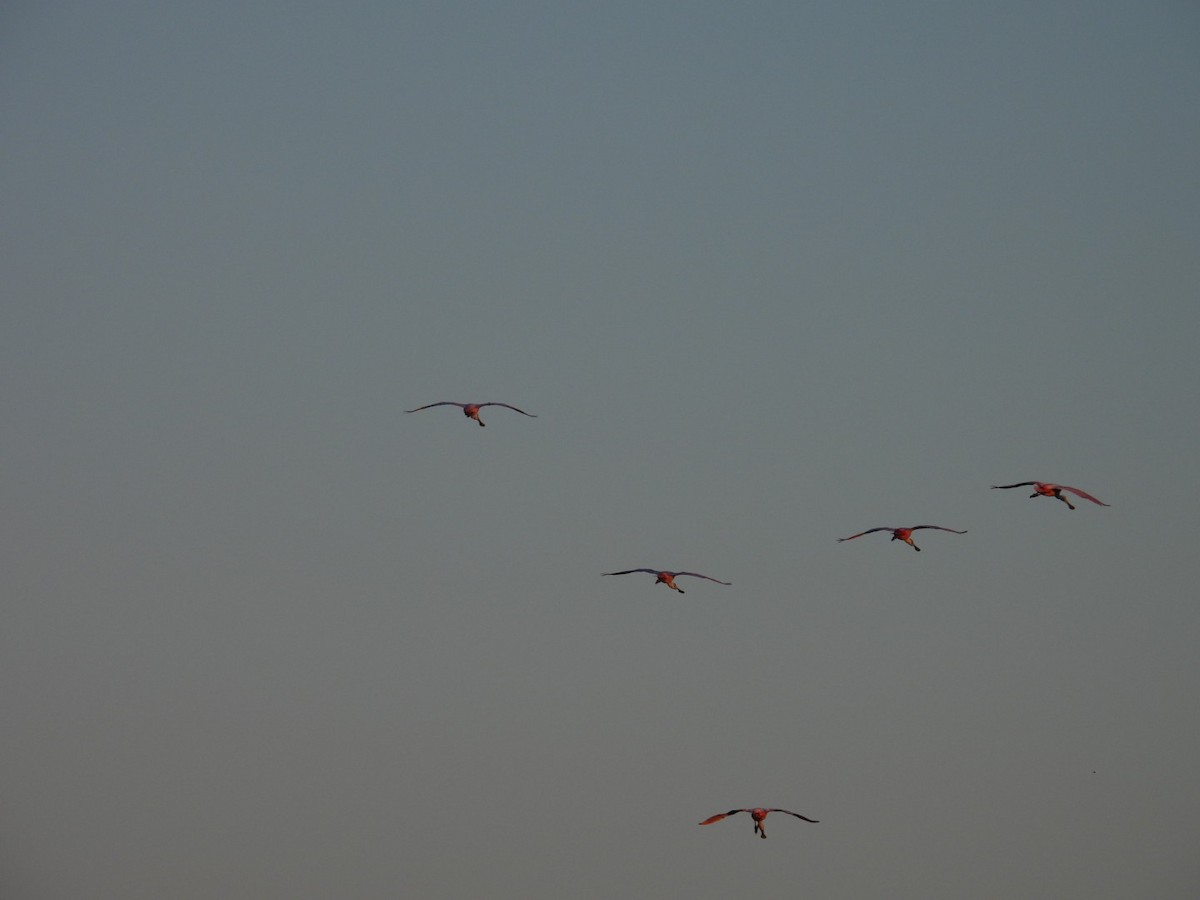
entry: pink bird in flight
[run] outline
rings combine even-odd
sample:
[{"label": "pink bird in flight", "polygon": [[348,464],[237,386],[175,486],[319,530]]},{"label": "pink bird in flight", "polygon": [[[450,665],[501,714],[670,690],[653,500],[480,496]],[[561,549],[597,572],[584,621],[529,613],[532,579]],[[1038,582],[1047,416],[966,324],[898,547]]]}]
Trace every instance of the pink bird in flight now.
[{"label": "pink bird in flight", "polygon": [[880,531],[892,531],[892,540],[900,540],[910,545],[917,551],[921,549],[913,542],[912,533],[917,530],[924,529],[933,529],[945,531],[957,534],[964,534],[968,531],[960,531],[935,525],[919,525],[905,528],[878,527],[844,538],[839,538],[838,542],[849,541],[864,535]]},{"label": "pink bird in flight", "polygon": [[666,571],[648,568],[639,568],[601,574],[606,575],[620,575],[634,573],[648,573],[656,576],[656,583],[664,583],[670,588],[682,594],[686,592],[675,584],[675,578],[684,575],[701,578],[727,586],[732,584],[702,574],[691,572],[678,572]]},{"label": "pink bird in flight", "polygon": [[1077,488],[1056,484],[1032,481],[1006,485],[992,486],[992,489],[1007,489],[1027,486],[1031,486],[1035,489],[1030,498],[1041,496],[1052,497],[1063,502],[1072,510],[1076,508],[1067,498],[1062,495],[1062,491],[1068,491],[1101,506],[1110,506],[1084,491]]},{"label": "pink bird in flight", "polygon": [[471,403],[459,403],[451,401],[443,401],[404,411],[410,413],[439,406],[453,405],[462,408],[464,415],[474,420],[482,427],[487,426],[479,417],[480,410],[485,407],[492,406],[501,406],[530,417],[538,417],[508,404],[499,402]]},{"label": "pink bird in flight", "polygon": [[767,837],[763,823],[770,812],[778,812],[785,813],[810,823],[818,823],[819,820],[814,820],[794,812],[777,808],[748,808],[746,809],[736,809],[728,812],[715,815],[699,823],[701,826],[712,824],[740,812],[746,812],[750,814],[754,822],[754,832],[764,839]]}]

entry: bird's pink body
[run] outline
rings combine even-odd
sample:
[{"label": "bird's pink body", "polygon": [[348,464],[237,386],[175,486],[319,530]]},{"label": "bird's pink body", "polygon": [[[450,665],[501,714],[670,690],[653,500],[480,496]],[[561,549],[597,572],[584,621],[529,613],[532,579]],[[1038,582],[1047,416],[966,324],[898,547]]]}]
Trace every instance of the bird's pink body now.
[{"label": "bird's pink body", "polygon": [[718,583],[727,586],[731,584],[702,574],[691,572],[668,571],[645,568],[606,573],[602,575],[617,575],[643,572],[655,575],[656,579],[655,583],[662,583],[681,594],[686,592],[675,584],[675,577],[682,575],[686,575],[700,578]]},{"label": "bird's pink body", "polygon": [[893,534],[891,540],[899,540],[908,544],[916,551],[921,550],[914,542],[912,537],[913,531],[924,529],[940,530],[958,534],[966,534],[966,530],[960,531],[935,525],[920,525],[918,526],[893,528],[889,527],[878,527],[844,538],[838,539],[838,542],[848,541],[868,534],[880,531],[889,531]]},{"label": "bird's pink body", "polygon": [[788,814],[804,821],[816,824],[818,821],[788,810],[777,808],[747,808],[731,810],[728,812],[715,815],[699,823],[701,825],[708,825],[740,812],[749,813],[754,822],[754,832],[763,839],[767,837],[763,823],[771,812],[779,812]]},{"label": "bird's pink body", "polygon": [[453,405],[461,408],[465,416],[475,421],[481,426],[487,426],[480,418],[481,409],[488,406],[501,406],[530,417],[537,417],[507,403],[496,402],[474,403],[460,403],[452,401],[442,401],[413,409],[404,411],[409,413],[440,406]]},{"label": "bird's pink body", "polygon": [[1051,497],[1064,503],[1073,511],[1075,507],[1061,492],[1067,491],[1102,506],[1109,506],[1083,490],[1069,486],[1052,483],[1046,483],[1038,481],[1032,481],[1000,486],[992,486],[992,489],[1006,489],[1025,486],[1033,487],[1034,493],[1030,495],[1031,499],[1040,496]]},{"label": "bird's pink body", "polygon": [[673,573],[664,571],[656,574],[656,583],[663,583],[673,590],[680,591],[675,582]]}]

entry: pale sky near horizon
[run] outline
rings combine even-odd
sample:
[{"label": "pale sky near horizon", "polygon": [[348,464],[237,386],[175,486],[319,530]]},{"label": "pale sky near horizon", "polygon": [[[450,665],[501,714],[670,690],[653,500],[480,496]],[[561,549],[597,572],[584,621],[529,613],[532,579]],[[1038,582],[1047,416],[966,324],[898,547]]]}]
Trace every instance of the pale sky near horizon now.
[{"label": "pale sky near horizon", "polygon": [[[1200,610],[1193,559],[1200,427],[1200,8],[1190,3],[160,3],[117,3],[7,4],[0,17],[0,221],[5,257],[0,332],[4,453],[0,652],[0,895],[9,898],[711,898],[730,897],[1189,899],[1200,893]],[[1112,505],[1064,504],[988,486],[1035,479],[1077,485]],[[710,814],[755,805],[792,808],[820,824],[773,815],[761,842],[744,814],[701,829]],[[481,429],[452,407],[402,413],[436,400],[511,402],[538,418],[491,407]],[[600,575],[640,566],[704,572],[733,586],[681,578],[682,596],[642,575]],[[917,532],[918,553],[865,528],[930,523],[969,533]]]}]

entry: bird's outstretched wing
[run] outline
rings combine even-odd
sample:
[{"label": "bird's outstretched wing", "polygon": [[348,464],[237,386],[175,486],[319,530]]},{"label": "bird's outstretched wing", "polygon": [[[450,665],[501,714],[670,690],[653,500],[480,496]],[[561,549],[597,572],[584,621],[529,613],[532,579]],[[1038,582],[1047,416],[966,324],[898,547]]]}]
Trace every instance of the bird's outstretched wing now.
[{"label": "bird's outstretched wing", "polygon": [[731,585],[732,583],[720,581],[712,577],[692,572],[673,572],[671,576],[689,575],[687,576],[697,577],[715,582],[716,583],[724,585]]},{"label": "bird's outstretched wing", "polygon": [[466,406],[466,404],[449,401],[440,401],[442,402],[433,403],[410,410],[405,410],[406,413],[410,413],[434,407],[446,405],[453,405],[462,408]]},{"label": "bird's outstretched wing", "polygon": [[794,812],[788,810],[776,808],[771,808],[769,812],[779,812],[788,814],[811,823],[818,823],[820,820],[815,820]]},{"label": "bird's outstretched wing", "polygon": [[737,813],[747,811],[742,809],[736,809],[728,812],[715,815],[697,824],[706,825],[714,823]]},{"label": "bird's outstretched wing", "polygon": [[1024,482],[1006,485],[993,485],[991,489],[1004,489],[1028,486],[1033,486],[1037,484],[1034,480],[1029,482]]},{"label": "bird's outstretched wing", "polygon": [[638,569],[625,570],[616,572],[602,573],[602,575],[616,575],[636,573],[640,573],[642,572],[656,575],[663,570],[644,568],[636,568]]},{"label": "bird's outstretched wing", "polygon": [[936,529],[958,534],[964,534],[968,532],[966,530],[960,531],[936,525],[918,525],[911,528],[912,531],[923,529]]},{"label": "bird's outstretched wing", "polygon": [[537,417],[536,415],[528,413],[516,407],[506,403],[498,402],[487,402],[478,404],[480,408],[490,406],[499,406],[504,407],[530,417]]},{"label": "bird's outstretched wing", "polygon": [[880,531],[893,531],[894,529],[887,527],[876,527],[845,538],[836,539],[840,542],[851,540],[864,535]]},{"label": "bird's outstretched wing", "polygon": [[1110,504],[1104,503],[1088,493],[1077,488],[1061,485],[1057,485],[1062,490],[1069,491],[1085,499],[1102,506],[1110,506]]}]

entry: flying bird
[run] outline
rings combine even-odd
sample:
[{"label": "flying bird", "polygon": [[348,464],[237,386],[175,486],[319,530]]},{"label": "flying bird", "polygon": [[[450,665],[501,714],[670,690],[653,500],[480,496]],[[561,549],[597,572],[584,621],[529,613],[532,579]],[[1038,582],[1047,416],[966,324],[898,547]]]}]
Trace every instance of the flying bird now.
[{"label": "flying bird", "polygon": [[1072,510],[1076,508],[1067,498],[1062,495],[1062,491],[1068,491],[1101,506],[1110,506],[1084,491],[1077,488],[1050,483],[1032,481],[1006,485],[992,486],[992,489],[1006,489],[1032,485],[1034,492],[1029,498],[1041,496],[1053,497],[1063,502]]},{"label": "flying bird", "polygon": [[892,531],[892,540],[900,540],[912,546],[914,550],[919,552],[921,548],[916,545],[912,538],[912,532],[922,529],[934,529],[946,531],[957,534],[964,534],[968,531],[959,531],[935,525],[920,525],[904,528],[877,527],[845,538],[839,538],[838,542],[848,541],[877,531]]},{"label": "flying bird", "polygon": [[538,417],[508,404],[499,402],[473,403],[459,403],[451,401],[443,401],[404,411],[410,413],[439,406],[453,405],[462,408],[464,415],[474,420],[482,427],[487,426],[479,417],[480,410],[485,407],[492,406],[501,406],[530,417]]},{"label": "flying bird", "polygon": [[817,823],[818,821],[787,810],[775,808],[750,808],[746,809],[735,809],[728,812],[715,815],[699,823],[699,825],[708,825],[740,812],[748,812],[754,820],[754,832],[764,839],[767,837],[763,823],[766,817],[772,812],[779,812],[788,814],[811,823]]},{"label": "flying bird", "polygon": [[691,572],[675,572],[646,568],[635,569],[601,574],[606,575],[620,575],[634,573],[648,573],[656,576],[656,583],[664,583],[670,588],[682,594],[686,592],[675,584],[675,578],[682,575],[703,578],[724,585],[731,585],[731,583],[721,581],[702,574]]}]

